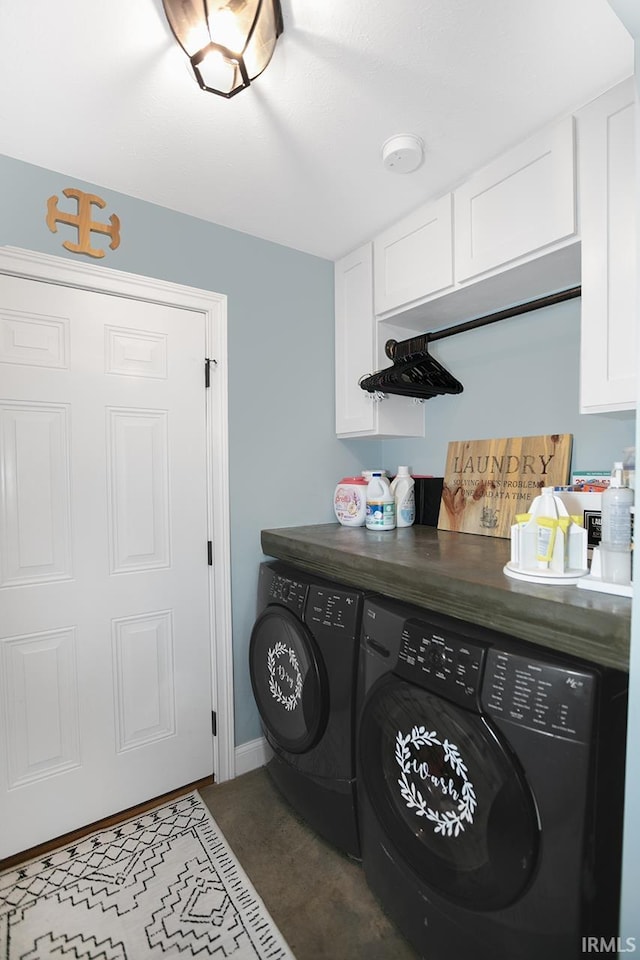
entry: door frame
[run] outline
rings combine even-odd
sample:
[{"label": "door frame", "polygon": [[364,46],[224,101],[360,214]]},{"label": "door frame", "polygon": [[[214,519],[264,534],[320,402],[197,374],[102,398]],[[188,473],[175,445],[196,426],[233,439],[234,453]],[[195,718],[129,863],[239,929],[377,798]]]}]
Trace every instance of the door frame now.
[{"label": "door frame", "polygon": [[[227,316],[227,296],[213,292],[92,264],[79,263],[63,258],[7,245],[0,247],[0,273],[13,276],[189,310],[205,315],[205,356],[213,360],[206,398],[206,439],[208,540],[212,541],[213,564],[209,569],[209,615],[212,703],[216,713],[216,735],[212,737],[215,782],[233,779],[235,775],[235,752],[233,694],[229,482]],[[205,536],[203,532],[203,558],[205,554]],[[203,356],[203,383],[205,373]]]}]

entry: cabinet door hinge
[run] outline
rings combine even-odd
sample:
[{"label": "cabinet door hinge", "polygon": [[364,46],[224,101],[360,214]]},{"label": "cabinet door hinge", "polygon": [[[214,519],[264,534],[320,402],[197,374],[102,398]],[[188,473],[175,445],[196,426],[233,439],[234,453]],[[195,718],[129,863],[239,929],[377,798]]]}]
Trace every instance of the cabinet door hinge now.
[{"label": "cabinet door hinge", "polygon": [[213,548],[212,550],[213,545],[210,539],[207,543],[207,561],[209,566],[213,566]]},{"label": "cabinet door hinge", "polygon": [[209,358],[205,358],[205,388],[210,388],[210,374],[211,364],[216,365],[217,361],[214,359]]},{"label": "cabinet door hinge", "polygon": [[217,716],[216,711],[212,711],[211,718],[212,716],[212,735],[215,736],[217,735]]}]

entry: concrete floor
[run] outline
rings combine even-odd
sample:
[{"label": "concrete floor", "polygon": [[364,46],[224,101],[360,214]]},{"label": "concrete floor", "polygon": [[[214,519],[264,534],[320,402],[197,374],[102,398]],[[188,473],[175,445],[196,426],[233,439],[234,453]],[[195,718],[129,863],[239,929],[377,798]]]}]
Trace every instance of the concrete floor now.
[{"label": "concrete floor", "polygon": [[201,789],[200,794],[298,960],[416,960],[417,954],[387,918],[368,887],[360,864],[335,850],[304,823],[280,795],[265,770],[261,768],[230,781]]}]

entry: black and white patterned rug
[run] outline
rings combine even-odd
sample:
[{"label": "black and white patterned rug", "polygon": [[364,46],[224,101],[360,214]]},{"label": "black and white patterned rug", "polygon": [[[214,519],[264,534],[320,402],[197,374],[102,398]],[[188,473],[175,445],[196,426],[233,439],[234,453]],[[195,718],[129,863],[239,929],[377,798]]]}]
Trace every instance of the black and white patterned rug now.
[{"label": "black and white patterned rug", "polygon": [[0,874],[0,960],[143,960],[168,957],[229,958],[236,960],[295,960],[291,952],[197,792],[193,793]]}]

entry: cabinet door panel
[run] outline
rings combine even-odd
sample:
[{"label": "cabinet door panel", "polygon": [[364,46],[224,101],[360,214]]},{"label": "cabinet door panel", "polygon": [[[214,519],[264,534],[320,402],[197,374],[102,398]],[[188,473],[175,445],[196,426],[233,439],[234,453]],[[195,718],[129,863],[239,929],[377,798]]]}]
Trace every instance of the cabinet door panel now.
[{"label": "cabinet door panel", "polygon": [[421,403],[417,404],[410,398],[391,396],[376,401],[371,394],[361,389],[359,385],[360,378],[390,365],[383,348],[387,338],[401,338],[405,333],[377,322],[373,312],[372,244],[370,243],[335,263],[335,318],[336,434],[343,437],[395,437],[424,435],[424,415]]},{"label": "cabinet door panel", "polygon": [[375,313],[379,315],[399,308],[451,286],[453,282],[451,194],[447,194],[434,202],[424,205],[376,238],[374,244]]},{"label": "cabinet door panel", "polygon": [[637,190],[635,137],[636,111],[632,81],[627,81],[604,94],[577,115],[580,153],[580,186],[582,258],[581,401],[581,412],[601,412],[632,409],[636,406],[636,328],[637,324],[635,199]]},{"label": "cabinet door panel", "polygon": [[464,281],[514,260],[534,253],[575,233],[575,187],[573,118],[567,118],[508,152],[473,176],[454,193],[455,221],[455,278],[457,282]]},{"label": "cabinet door panel", "polygon": [[371,244],[367,244],[335,264],[335,317],[336,433],[340,434],[373,431],[375,411],[370,395],[361,389],[358,384],[360,377],[374,373],[374,363],[372,252]]}]

